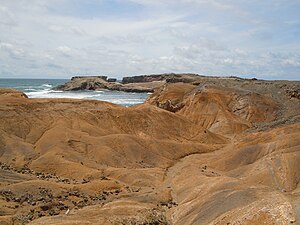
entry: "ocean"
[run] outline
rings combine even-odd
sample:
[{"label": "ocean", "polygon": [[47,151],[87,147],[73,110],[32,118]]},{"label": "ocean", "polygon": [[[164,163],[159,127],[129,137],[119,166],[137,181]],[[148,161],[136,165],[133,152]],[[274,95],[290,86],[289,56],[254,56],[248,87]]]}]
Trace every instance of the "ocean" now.
[{"label": "ocean", "polygon": [[51,89],[54,87],[63,84],[70,80],[64,79],[0,79],[0,88],[13,88],[19,90],[23,92],[30,98],[64,98],[87,99],[93,99],[105,101],[125,106],[132,106],[138,104],[143,103],[149,95],[149,93],[131,93],[116,91],[70,91],[66,92],[62,91],[55,91]]}]

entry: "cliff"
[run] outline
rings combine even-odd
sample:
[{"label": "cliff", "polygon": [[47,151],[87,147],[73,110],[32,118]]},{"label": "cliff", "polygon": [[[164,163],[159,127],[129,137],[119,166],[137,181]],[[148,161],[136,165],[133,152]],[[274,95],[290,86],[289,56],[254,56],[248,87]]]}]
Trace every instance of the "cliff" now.
[{"label": "cliff", "polygon": [[296,224],[299,220],[300,142],[300,103],[297,93],[300,86],[300,82],[244,80],[235,78],[223,79],[214,78],[209,80],[203,78],[198,84],[180,83],[167,83],[156,90],[149,98],[146,103],[128,108],[106,102],[91,100],[57,99],[31,99],[17,91],[6,89],[0,92],[0,223],[5,224],[173,224]]}]

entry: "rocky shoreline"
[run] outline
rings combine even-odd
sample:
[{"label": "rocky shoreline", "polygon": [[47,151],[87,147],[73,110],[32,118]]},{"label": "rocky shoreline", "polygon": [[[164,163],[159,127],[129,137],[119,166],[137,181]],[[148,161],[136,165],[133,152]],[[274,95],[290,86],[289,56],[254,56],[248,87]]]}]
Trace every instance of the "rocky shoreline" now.
[{"label": "rocky shoreline", "polygon": [[62,85],[55,87],[54,90],[70,91],[87,90],[106,90],[115,91],[134,92],[141,93],[148,92],[152,92],[157,88],[165,84],[165,81],[163,80],[148,82],[136,82],[132,83],[130,82],[126,83],[120,82],[122,83],[115,81],[117,80],[112,78],[108,78],[105,76],[83,76],[78,77],[72,77],[70,81]]},{"label": "rocky shoreline", "polygon": [[167,74],[141,75],[140,76],[124,77],[120,83],[114,78],[109,78],[106,76],[78,76],[72,77],[70,81],[62,85],[55,87],[54,90],[70,91],[87,90],[108,90],[130,92],[154,92],[158,88],[168,83],[188,83],[192,84],[197,85],[206,81],[223,80],[258,80],[254,78],[252,79],[244,79],[237,77],[211,77],[195,74],[191,74],[187,73],[183,74],[178,74],[171,73]]},{"label": "rocky shoreline", "polygon": [[[145,103],[130,107],[126,107],[98,100],[60,99],[37,99],[29,98],[22,92],[10,89],[0,89],[0,224],[10,225],[33,224],[37,225],[54,224],[146,224],[150,225],[213,224],[296,224],[300,216],[299,207],[300,203],[299,190],[300,166],[300,116],[299,81],[265,81],[253,79],[204,77],[205,76],[149,76],[126,79],[127,84],[136,84],[164,82],[162,86],[157,87]],[[64,87],[81,87],[83,79],[87,82],[83,88],[101,88],[93,86],[99,81],[109,83],[107,77],[77,78],[72,79],[72,84]]]}]

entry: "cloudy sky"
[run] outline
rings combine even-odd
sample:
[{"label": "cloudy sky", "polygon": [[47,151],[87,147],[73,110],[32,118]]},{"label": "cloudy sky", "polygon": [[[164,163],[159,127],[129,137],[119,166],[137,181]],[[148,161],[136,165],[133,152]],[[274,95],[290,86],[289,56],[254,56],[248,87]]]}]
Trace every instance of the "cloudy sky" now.
[{"label": "cloudy sky", "polygon": [[234,75],[244,77],[256,77],[266,79],[300,79],[300,0],[0,0],[0,78],[68,78],[74,75],[84,74],[95,75],[101,74],[116,77],[132,75],[172,72],[189,72],[210,75]]}]

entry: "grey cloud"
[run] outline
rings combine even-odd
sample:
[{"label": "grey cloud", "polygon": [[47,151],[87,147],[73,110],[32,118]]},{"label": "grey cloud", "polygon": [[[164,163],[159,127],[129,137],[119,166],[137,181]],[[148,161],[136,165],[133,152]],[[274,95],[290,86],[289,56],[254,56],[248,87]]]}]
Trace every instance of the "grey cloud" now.
[{"label": "grey cloud", "polygon": [[70,31],[75,34],[79,35],[83,35],[86,34],[84,30],[77,26],[72,26],[71,28],[70,26]]},{"label": "grey cloud", "polygon": [[16,46],[10,43],[3,42],[1,43],[0,41],[0,49],[5,52],[6,52],[11,56],[15,58],[18,58],[23,56],[25,52],[22,48]]},{"label": "grey cloud", "polygon": [[63,27],[59,25],[50,25],[48,29],[50,30],[48,31],[55,32],[63,32],[64,31],[64,27]]},{"label": "grey cloud", "polygon": [[0,5],[0,24],[7,26],[16,26],[17,24],[14,13],[11,12],[7,7],[3,6]]},{"label": "grey cloud", "polygon": [[[266,39],[262,40],[259,35],[266,34],[273,34],[272,27],[269,22],[256,17],[255,13],[241,10],[240,4],[251,1],[242,0],[238,3],[232,0],[221,1],[217,0],[210,1],[206,0],[164,0],[134,0],[137,4],[142,4],[146,12],[142,17],[122,18],[117,15],[113,18],[104,18],[84,19],[80,17],[56,14],[51,9],[62,3],[58,0],[32,0],[29,5],[27,0],[12,0],[1,2],[0,15],[0,31],[1,35],[0,54],[0,74],[28,75],[37,77],[41,74],[48,76],[67,77],[73,74],[104,74],[116,76],[129,75],[135,75],[143,73],[178,72],[192,72],[213,75],[236,75],[249,76],[253,74],[267,78],[279,77],[288,71],[290,79],[296,79],[299,75],[299,55],[295,53],[300,45],[296,43],[288,43],[284,45],[273,42],[271,36],[265,35]],[[65,5],[73,3],[68,0],[63,0]],[[223,15],[230,17],[227,21],[223,21]],[[18,26],[13,28],[5,24],[14,24]],[[5,12],[7,21],[1,19]],[[256,4],[261,4],[258,0],[254,0]],[[282,0],[277,4],[283,4]]]},{"label": "grey cloud", "polygon": [[52,69],[62,69],[64,68],[60,65],[49,63],[47,64],[46,65],[46,66]]},{"label": "grey cloud", "polygon": [[281,62],[283,66],[292,67],[294,67],[300,69],[300,54],[289,54],[283,57],[281,57]]},{"label": "grey cloud", "polygon": [[60,46],[56,48],[56,51],[60,54],[67,57],[70,57],[75,54],[74,52],[70,47],[66,46]]},{"label": "grey cloud", "polygon": [[87,33],[84,30],[77,26],[73,25],[74,26],[56,25],[53,24],[48,27],[49,32],[50,31],[56,33],[60,33],[80,35],[84,35]]}]

